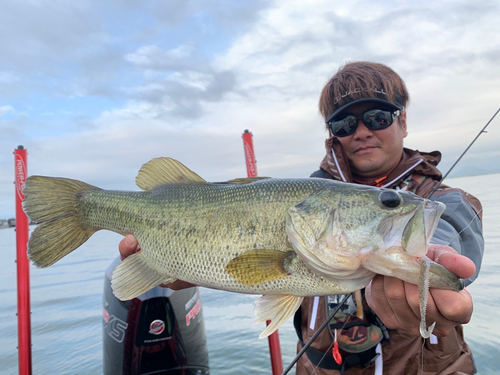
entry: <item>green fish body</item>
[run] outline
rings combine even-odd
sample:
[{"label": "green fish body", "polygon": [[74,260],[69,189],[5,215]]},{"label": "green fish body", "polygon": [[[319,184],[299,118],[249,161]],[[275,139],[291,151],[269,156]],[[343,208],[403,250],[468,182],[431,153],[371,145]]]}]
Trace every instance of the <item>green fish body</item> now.
[{"label": "green fish body", "polygon": [[[126,258],[113,274],[112,284],[115,295],[122,300],[132,299],[158,285],[180,279],[197,285],[235,292],[266,295],[258,300],[255,313],[258,321],[273,320],[261,336],[268,336],[296,311],[304,296],[342,294],[364,288],[377,272],[418,284],[421,271],[420,263],[443,210],[442,204],[425,200],[412,194],[320,179],[240,179],[222,183],[209,183],[172,158],[157,158],[144,165],[136,180],[141,192],[108,191],[71,179],[32,176],[26,179],[24,209],[29,217],[38,224],[29,241],[27,254],[37,267],[48,267],[77,248],[98,230],[104,229],[123,234],[134,234],[141,247],[141,251]],[[461,282],[455,276],[436,264],[430,264],[429,286],[458,290]]]}]

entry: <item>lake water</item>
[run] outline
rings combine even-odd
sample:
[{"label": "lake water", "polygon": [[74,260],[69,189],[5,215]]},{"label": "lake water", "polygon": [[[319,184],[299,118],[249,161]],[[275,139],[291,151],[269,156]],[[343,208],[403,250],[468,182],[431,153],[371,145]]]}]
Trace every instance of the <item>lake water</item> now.
[{"label": "lake water", "polygon": [[[31,267],[31,287],[33,374],[102,374],[102,291],[105,270],[118,254],[117,245],[121,237],[113,233],[100,231],[79,249],[47,269],[38,269]],[[500,307],[500,252],[495,249],[500,248],[500,201],[497,194],[500,183],[500,174],[451,179],[446,182],[452,186],[461,188],[476,196],[482,201],[484,209],[483,216],[486,247],[482,270],[478,279],[468,288],[474,298],[475,308],[472,320],[465,328],[466,338],[474,353],[479,375],[497,374],[500,363],[498,348],[500,344],[500,322],[497,318],[497,312]],[[267,340],[258,339],[258,335],[264,328],[264,324],[253,326],[253,302],[256,297],[201,288],[211,373],[216,375],[271,373]],[[17,312],[15,251],[15,231],[11,228],[0,230],[0,254],[3,264],[0,279],[0,373],[5,374],[17,374]],[[284,367],[294,359],[297,339],[290,319],[279,331]]]}]

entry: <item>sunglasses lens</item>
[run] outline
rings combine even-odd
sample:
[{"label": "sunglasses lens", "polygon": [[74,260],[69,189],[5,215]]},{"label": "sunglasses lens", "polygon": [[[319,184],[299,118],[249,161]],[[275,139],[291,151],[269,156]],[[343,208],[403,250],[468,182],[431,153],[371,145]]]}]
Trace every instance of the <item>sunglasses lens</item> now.
[{"label": "sunglasses lens", "polygon": [[[390,110],[372,109],[365,112],[362,116],[362,120],[366,127],[371,130],[380,130],[389,127],[393,122],[393,114]],[[338,117],[333,119],[328,123],[330,127],[332,134],[337,137],[345,137],[351,135],[356,131],[358,124],[358,117],[353,115],[345,115],[342,117]]]},{"label": "sunglasses lens", "polygon": [[393,120],[392,113],[389,111],[385,111],[378,109],[374,109],[368,111],[363,114],[363,122],[369,129],[373,130],[377,130],[384,129],[388,127],[392,124]]},{"label": "sunglasses lens", "polygon": [[357,120],[355,116],[350,115],[335,121],[330,122],[330,127],[333,134],[337,137],[343,137],[353,134],[357,127]]}]

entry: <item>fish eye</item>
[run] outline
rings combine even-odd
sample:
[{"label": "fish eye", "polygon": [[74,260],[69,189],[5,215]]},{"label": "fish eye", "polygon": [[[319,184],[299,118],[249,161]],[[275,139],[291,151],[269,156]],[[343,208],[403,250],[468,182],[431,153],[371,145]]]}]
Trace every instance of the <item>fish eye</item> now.
[{"label": "fish eye", "polygon": [[394,208],[399,206],[401,202],[401,198],[398,192],[394,190],[385,190],[380,193],[378,197],[379,201],[386,207],[390,208]]}]

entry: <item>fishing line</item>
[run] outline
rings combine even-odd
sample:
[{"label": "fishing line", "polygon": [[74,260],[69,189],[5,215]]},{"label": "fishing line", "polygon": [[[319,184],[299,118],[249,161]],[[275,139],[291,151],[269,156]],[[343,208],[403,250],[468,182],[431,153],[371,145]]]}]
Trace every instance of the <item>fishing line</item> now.
[{"label": "fishing line", "polygon": [[[476,213],[474,212],[475,214],[473,218],[466,227],[465,227],[459,232],[454,235],[445,245],[446,246],[450,246],[450,245],[455,238],[459,237],[461,233],[465,231],[469,226],[471,226],[475,219],[476,220],[479,216],[479,215],[483,210],[483,208],[482,208]],[[432,260],[437,263],[439,263],[439,256]]]},{"label": "fishing line", "polygon": [[329,353],[330,353],[334,345],[335,341],[332,341],[332,342],[327,349],[322,357],[318,363],[315,367],[311,375],[315,375],[318,368],[320,368],[320,366],[319,365],[328,354]]},{"label": "fishing line", "polygon": [[421,365],[420,374],[423,375],[424,367],[424,350],[426,339],[423,339],[421,349]]},{"label": "fishing line", "polygon": [[353,293],[348,293],[350,294],[345,295],[336,308],[332,312],[329,316],[318,329],[314,334],[303,347],[296,356],[293,360],[283,372],[281,375],[286,375],[291,369],[299,359],[306,351],[317,337],[329,323],[333,316],[337,313],[347,300],[347,299],[351,297]]},{"label": "fishing line", "polygon": [[446,173],[444,176],[434,188],[431,192],[427,198],[428,199],[432,196],[441,184],[461,159],[468,151],[475,142],[479,137],[482,134],[487,132],[485,130],[492,121],[500,111],[500,107],[491,118],[476,136],[460,156]]},{"label": "fishing line", "polygon": [[451,244],[452,241],[456,238],[470,226],[471,226],[475,219],[479,217],[479,215],[483,210],[483,208],[482,208],[476,213],[474,212],[475,214],[473,218],[466,227],[463,228],[463,229],[450,239],[447,245],[447,246]]}]

